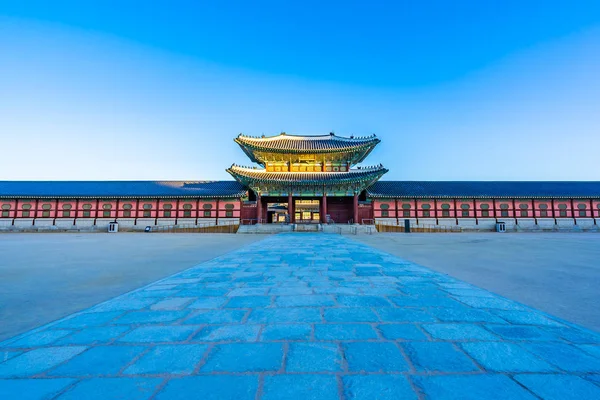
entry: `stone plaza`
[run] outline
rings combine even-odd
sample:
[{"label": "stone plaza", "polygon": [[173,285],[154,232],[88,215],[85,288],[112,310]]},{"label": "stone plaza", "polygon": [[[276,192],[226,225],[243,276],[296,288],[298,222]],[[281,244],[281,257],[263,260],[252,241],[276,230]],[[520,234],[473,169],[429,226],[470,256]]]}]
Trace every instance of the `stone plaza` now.
[{"label": "stone plaza", "polygon": [[294,233],[270,236],[133,291],[124,294],[0,343],[0,399],[49,399],[329,399],[600,399],[600,336],[594,332],[340,235]]}]

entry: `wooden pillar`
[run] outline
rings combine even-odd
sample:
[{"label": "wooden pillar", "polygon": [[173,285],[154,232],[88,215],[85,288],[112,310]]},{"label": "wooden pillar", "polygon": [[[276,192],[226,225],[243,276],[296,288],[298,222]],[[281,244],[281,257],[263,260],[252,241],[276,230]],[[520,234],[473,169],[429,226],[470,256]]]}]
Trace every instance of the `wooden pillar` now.
[{"label": "wooden pillar", "polygon": [[94,227],[95,226],[98,218],[99,208],[99,199],[96,200],[95,215],[94,213],[95,217],[93,223]]},{"label": "wooden pillar", "polygon": [[156,202],[156,207],[155,222],[155,226],[159,225],[158,224],[159,215],[160,211],[160,199],[157,199]]},{"label": "wooden pillar", "polygon": [[[395,213],[397,225],[399,225],[399,215],[398,204],[398,200],[396,197],[395,202]],[[374,205],[374,202],[373,203]]]},{"label": "wooden pillar", "polygon": [[14,226],[15,222],[15,221],[18,217],[19,209],[19,200],[17,197],[15,200],[15,210],[13,216],[12,223],[11,221],[11,226]]},{"label": "wooden pillar", "polygon": [[416,225],[420,224],[419,223],[418,210],[418,202],[416,198],[414,199],[415,213]]},{"label": "wooden pillar", "polygon": [[216,225],[218,225],[219,218],[219,214],[220,204],[219,198],[217,198],[216,201]]},{"label": "wooden pillar", "polygon": [[261,223],[262,215],[262,201],[261,197],[259,193],[257,193],[257,223]]},{"label": "wooden pillar", "polygon": [[571,210],[571,214],[573,221],[574,219],[574,224],[577,225],[577,220],[575,215],[574,202],[572,198],[570,200]]},{"label": "wooden pillar", "polygon": [[325,193],[325,191],[322,197],[322,205],[321,203],[322,212],[321,219],[322,223],[327,223],[327,217],[326,219],[327,211],[327,197]]},{"label": "wooden pillar", "polygon": [[35,225],[35,221],[38,216],[38,213],[39,201],[40,200],[36,199],[34,208],[33,215],[32,225]]},{"label": "wooden pillar", "polygon": [[458,225],[458,218],[457,203],[456,199],[453,199],[454,209],[454,213],[455,217],[456,225]]},{"label": "wooden pillar", "polygon": [[290,190],[288,194],[288,206],[289,222],[291,223],[295,223],[295,213],[292,193],[292,189],[290,187]]},{"label": "wooden pillar", "polygon": [[114,223],[115,221],[116,223],[119,216],[119,213],[120,199],[117,198],[116,203],[116,207]]},{"label": "wooden pillar", "polygon": [[437,200],[438,199],[434,198],[434,212],[435,224],[438,225],[439,225],[438,216],[438,209]]},{"label": "wooden pillar", "polygon": [[[75,214],[73,222],[73,225],[76,225],[77,217],[78,219],[79,203],[80,199],[78,198],[76,199],[75,210]],[[55,220],[54,219],[53,225],[55,224]]]},{"label": "wooden pillar", "polygon": [[[55,201],[55,208],[53,214],[53,226],[56,225],[56,218],[58,217],[59,201],[57,198]],[[77,215],[77,210],[76,212],[76,217]],[[74,223],[75,225],[75,222]]]},{"label": "wooden pillar", "polygon": [[356,193],[354,194],[353,203],[353,222],[354,224],[358,224],[359,223],[358,218],[359,218],[358,211],[358,193]]},{"label": "wooden pillar", "polygon": [[555,225],[557,224],[555,212],[555,203],[554,199],[551,199],[552,216],[552,217],[554,220]]},{"label": "wooden pillar", "polygon": [[196,202],[196,211],[195,209],[196,216],[195,221],[195,225],[198,225],[199,214],[200,210],[200,198],[198,198]]},{"label": "wooden pillar", "polygon": [[498,221],[496,207],[497,206],[495,197],[493,200],[492,198],[493,212],[493,216],[495,220],[496,224]]}]

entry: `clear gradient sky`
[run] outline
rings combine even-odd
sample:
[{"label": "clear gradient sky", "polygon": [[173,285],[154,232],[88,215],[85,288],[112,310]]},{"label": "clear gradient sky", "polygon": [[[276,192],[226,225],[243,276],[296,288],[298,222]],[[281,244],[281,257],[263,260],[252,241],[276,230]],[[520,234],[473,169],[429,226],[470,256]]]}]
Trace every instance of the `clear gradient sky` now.
[{"label": "clear gradient sky", "polygon": [[367,164],[382,163],[391,170],[383,179],[392,180],[600,180],[600,1],[359,1],[268,1],[0,1],[0,180],[180,180],[231,179],[225,170],[231,163],[251,164],[232,140],[239,132],[252,135],[303,134],[377,135],[383,141],[367,160]]}]

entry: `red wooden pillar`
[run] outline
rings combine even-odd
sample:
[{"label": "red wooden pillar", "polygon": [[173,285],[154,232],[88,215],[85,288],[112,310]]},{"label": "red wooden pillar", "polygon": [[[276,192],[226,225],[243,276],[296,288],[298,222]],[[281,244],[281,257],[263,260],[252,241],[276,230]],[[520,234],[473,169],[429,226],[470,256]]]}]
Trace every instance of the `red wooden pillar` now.
[{"label": "red wooden pillar", "polygon": [[262,201],[261,197],[259,193],[257,193],[257,223],[261,223],[262,215]]},{"label": "red wooden pillar", "polygon": [[457,202],[455,198],[453,201],[454,207],[454,212],[453,210],[455,217],[456,225],[458,225],[458,219]]},{"label": "red wooden pillar", "polygon": [[155,222],[153,223],[156,225],[158,225],[158,221],[160,210],[160,199],[157,199],[156,202]]},{"label": "red wooden pillar", "polygon": [[97,199],[96,201],[95,212],[94,216],[95,215],[94,219],[93,224],[95,227],[98,217],[99,211],[99,199]]},{"label": "red wooden pillar", "polygon": [[38,214],[39,200],[37,199],[36,198],[33,212],[33,216],[32,225],[35,225],[36,218],[38,217]]},{"label": "red wooden pillar", "polygon": [[195,213],[196,213],[195,225],[198,225],[199,218],[200,206],[200,199],[197,199],[196,204],[196,209]]},{"label": "red wooden pillar", "polygon": [[219,198],[217,198],[216,201],[216,225],[218,225],[219,217],[219,213],[220,205]]},{"label": "red wooden pillar", "polygon": [[353,203],[353,220],[354,224],[358,224],[359,223],[358,218],[359,218],[358,213],[358,193],[356,193],[354,194]]},{"label": "red wooden pillar", "polygon": [[11,226],[14,226],[15,222],[15,221],[19,216],[19,199],[15,199],[15,210],[13,216],[12,223],[11,221]]},{"label": "red wooden pillar", "polygon": [[139,215],[139,199],[136,199],[135,213],[134,220],[134,226],[138,225],[137,224],[137,220]]},{"label": "red wooden pillar", "polygon": [[[57,198],[55,201],[55,208],[53,212],[53,217],[54,217],[52,226],[53,225],[57,225],[55,224],[56,220],[57,216],[58,218],[59,201]],[[76,217],[77,215],[77,210],[76,212]]]},{"label": "red wooden pillar", "polygon": [[322,197],[322,212],[321,219],[322,223],[327,223],[327,217],[326,219],[327,211],[327,198],[325,192]]},{"label": "red wooden pillar", "polygon": [[[79,205],[79,199],[80,198],[76,199],[75,212],[74,220],[73,221],[73,225],[76,225],[77,217],[78,219]],[[53,225],[55,225],[55,223],[56,217],[53,222]]]},{"label": "red wooden pillar", "polygon": [[416,223],[418,226],[419,222],[418,205],[418,203],[416,197],[414,200],[415,211],[415,215]]},{"label": "red wooden pillar", "polygon": [[291,188],[288,194],[288,206],[289,222],[291,223],[295,223],[295,213],[292,193]]}]

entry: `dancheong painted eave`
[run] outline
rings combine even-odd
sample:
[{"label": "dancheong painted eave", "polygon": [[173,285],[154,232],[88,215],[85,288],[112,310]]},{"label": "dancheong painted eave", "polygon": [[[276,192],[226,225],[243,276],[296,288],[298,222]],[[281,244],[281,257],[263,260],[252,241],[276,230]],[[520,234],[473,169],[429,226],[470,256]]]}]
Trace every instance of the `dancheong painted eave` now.
[{"label": "dancheong painted eave", "polygon": [[279,184],[302,185],[331,184],[372,181],[378,179],[389,170],[381,166],[368,167],[359,169],[352,169],[346,172],[268,172],[262,169],[233,165],[227,171],[237,180],[244,184],[249,184],[253,182],[257,182]]},{"label": "dancheong painted eave", "polygon": [[594,181],[469,181],[379,181],[367,188],[367,196],[373,198],[549,198],[600,198],[600,181]]},{"label": "dancheong painted eave", "polygon": [[239,144],[242,149],[251,160],[262,165],[265,161],[257,154],[264,153],[293,154],[319,154],[352,153],[356,155],[353,158],[353,163],[360,163],[367,157],[370,152],[380,141],[375,135],[363,137],[348,137],[338,136],[332,133],[325,135],[293,135],[282,133],[280,135],[265,137],[257,137],[240,134],[234,141]]},{"label": "dancheong painted eave", "polygon": [[0,198],[160,198],[239,198],[247,195],[247,188],[236,181],[0,181]]}]

